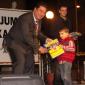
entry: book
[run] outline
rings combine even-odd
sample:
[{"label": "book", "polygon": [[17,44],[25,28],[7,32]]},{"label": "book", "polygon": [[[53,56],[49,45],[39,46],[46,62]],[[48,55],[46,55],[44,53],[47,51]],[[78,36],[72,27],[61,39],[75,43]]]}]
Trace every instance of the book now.
[{"label": "book", "polygon": [[48,52],[50,55],[52,59],[53,59],[60,56],[60,55],[64,53],[64,49],[62,47],[59,43],[58,39],[56,39],[52,40],[52,41],[45,44],[45,46],[48,50]]}]

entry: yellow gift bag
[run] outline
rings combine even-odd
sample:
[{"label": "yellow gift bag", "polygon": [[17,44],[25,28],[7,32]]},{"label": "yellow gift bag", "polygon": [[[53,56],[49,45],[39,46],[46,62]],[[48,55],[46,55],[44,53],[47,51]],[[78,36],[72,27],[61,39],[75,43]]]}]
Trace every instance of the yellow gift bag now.
[{"label": "yellow gift bag", "polygon": [[46,48],[47,46],[48,50],[48,51],[52,59],[53,59],[64,53],[64,49],[62,47],[59,43],[57,39],[53,40],[45,45]]}]

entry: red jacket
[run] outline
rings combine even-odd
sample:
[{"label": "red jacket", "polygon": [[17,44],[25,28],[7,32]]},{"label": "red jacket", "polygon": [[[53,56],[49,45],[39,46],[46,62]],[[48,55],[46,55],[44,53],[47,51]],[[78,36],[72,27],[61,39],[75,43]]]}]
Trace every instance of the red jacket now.
[{"label": "red jacket", "polygon": [[63,40],[63,39],[60,40],[60,44],[62,44],[64,49],[65,53],[64,53],[57,58],[59,62],[60,61],[64,61],[71,62],[72,63],[75,58],[75,45],[74,40],[70,37],[67,38]]}]

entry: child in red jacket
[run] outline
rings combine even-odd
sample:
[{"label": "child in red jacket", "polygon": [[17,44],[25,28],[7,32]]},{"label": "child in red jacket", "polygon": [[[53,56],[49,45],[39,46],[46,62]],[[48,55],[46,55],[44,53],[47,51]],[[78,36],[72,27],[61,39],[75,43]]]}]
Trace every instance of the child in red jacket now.
[{"label": "child in red jacket", "polygon": [[57,58],[59,65],[59,69],[61,77],[61,78],[63,81],[64,85],[72,85],[71,77],[71,73],[72,63],[74,61],[75,57],[75,46],[74,39],[70,37],[69,29],[66,27],[63,28],[59,31],[60,39],[59,41],[63,48],[65,52]]}]

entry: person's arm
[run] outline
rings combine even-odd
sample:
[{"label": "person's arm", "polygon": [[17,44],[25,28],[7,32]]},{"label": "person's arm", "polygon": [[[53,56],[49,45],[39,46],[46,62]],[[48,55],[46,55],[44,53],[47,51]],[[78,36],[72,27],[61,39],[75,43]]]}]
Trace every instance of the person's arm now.
[{"label": "person's arm", "polygon": [[[28,21],[22,20],[21,23],[21,27],[23,34],[24,39],[25,41],[24,42],[29,46],[33,48],[34,54],[37,54],[39,50],[40,53],[46,53],[47,52],[46,48],[44,48],[40,46],[38,41],[36,37],[37,36],[33,36],[33,29],[31,29],[31,25],[34,24],[29,22],[28,24]],[[46,39],[46,38],[41,32],[39,35],[40,37],[39,38],[43,39],[43,37],[45,41]],[[26,20],[27,20],[27,19],[26,18]]]},{"label": "person's arm", "polygon": [[67,51],[71,52],[75,52],[75,44],[71,39],[68,44],[69,45],[63,45],[64,50]]},{"label": "person's arm", "polygon": [[45,42],[47,37],[40,31],[39,36],[38,34],[38,39],[42,41],[43,42]]}]

